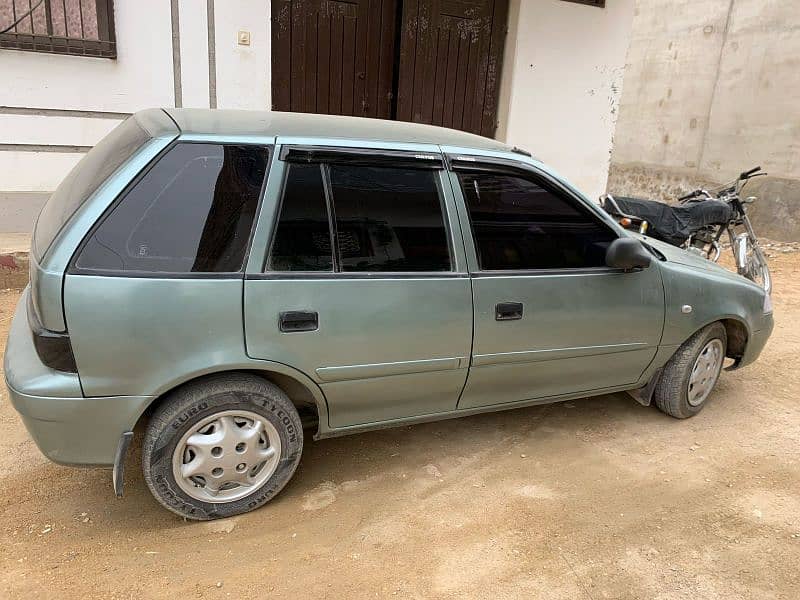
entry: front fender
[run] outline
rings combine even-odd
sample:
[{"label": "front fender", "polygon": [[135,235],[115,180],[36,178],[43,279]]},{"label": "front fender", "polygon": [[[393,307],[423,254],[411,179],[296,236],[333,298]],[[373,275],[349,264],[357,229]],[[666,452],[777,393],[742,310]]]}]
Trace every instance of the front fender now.
[{"label": "front fender", "polygon": [[698,330],[713,322],[729,319],[737,321],[745,327],[749,338],[766,326],[763,312],[764,292],[755,285],[728,272],[702,269],[672,262],[661,263],[665,292],[665,324],[662,345],[667,346],[681,344]]}]

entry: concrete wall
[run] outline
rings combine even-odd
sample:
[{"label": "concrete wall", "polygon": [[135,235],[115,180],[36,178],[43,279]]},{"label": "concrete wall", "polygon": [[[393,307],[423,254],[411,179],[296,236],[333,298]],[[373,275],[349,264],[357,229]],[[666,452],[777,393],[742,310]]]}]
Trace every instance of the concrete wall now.
[{"label": "concrete wall", "polygon": [[636,10],[613,154],[609,190],[618,193],[655,196],[666,200],[701,184],[712,185],[728,181],[744,170],[760,164],[770,173],[771,180],[761,180],[750,189],[763,192],[753,213],[760,234],[779,239],[799,239],[800,204],[800,10],[797,0],[637,0]]},{"label": "concrete wall", "polygon": [[559,171],[590,197],[595,198],[605,191],[612,144],[634,9],[634,0],[609,0],[605,9],[559,0],[512,0],[502,80],[499,138],[524,148]]}]

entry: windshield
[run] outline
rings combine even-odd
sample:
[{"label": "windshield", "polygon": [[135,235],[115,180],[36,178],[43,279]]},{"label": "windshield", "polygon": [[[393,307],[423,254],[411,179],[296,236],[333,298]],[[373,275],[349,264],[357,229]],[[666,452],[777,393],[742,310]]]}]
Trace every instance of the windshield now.
[{"label": "windshield", "polygon": [[33,237],[33,250],[37,260],[41,261],[55,238],[67,222],[83,204],[101,185],[149,139],[149,135],[140,126],[134,117],[129,117],[114,129],[85,155],[66,177],[50,197],[38,217]]}]

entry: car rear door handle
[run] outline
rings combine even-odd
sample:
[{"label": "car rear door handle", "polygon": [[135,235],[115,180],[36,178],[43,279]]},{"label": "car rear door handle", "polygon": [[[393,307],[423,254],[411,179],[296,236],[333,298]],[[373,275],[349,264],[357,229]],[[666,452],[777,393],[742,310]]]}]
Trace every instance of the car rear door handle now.
[{"label": "car rear door handle", "polygon": [[521,320],[523,316],[523,304],[516,302],[506,302],[504,303],[498,303],[495,308],[495,319],[498,321]]},{"label": "car rear door handle", "polygon": [[280,332],[300,332],[317,331],[319,324],[318,313],[309,311],[288,311],[280,313]]}]

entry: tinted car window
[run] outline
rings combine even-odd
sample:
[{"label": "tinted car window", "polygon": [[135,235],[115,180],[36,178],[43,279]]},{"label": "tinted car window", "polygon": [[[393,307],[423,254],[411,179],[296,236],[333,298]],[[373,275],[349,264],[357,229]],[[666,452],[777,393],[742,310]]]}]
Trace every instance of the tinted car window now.
[{"label": "tinted car window", "polygon": [[84,202],[126,161],[146,142],[150,139],[148,134],[141,128],[134,117],[129,117],[113,130],[87,153],[71,171],[53,193],[44,206],[37,220],[32,245],[35,255],[41,260],[54,239],[66,223]]},{"label": "tinted car window", "polygon": [[341,271],[408,272],[431,271],[446,271],[451,269],[449,246],[435,172],[428,170],[342,165],[329,166]]},{"label": "tinted car window", "polygon": [[155,272],[160,273],[206,273],[239,271],[242,267],[268,162],[268,149],[259,145],[177,144],[163,157],[130,189],[91,235],[76,261],[76,266],[82,270]]},{"label": "tinted car window", "polygon": [[467,204],[481,270],[514,270],[600,267],[605,265],[605,251],[615,235],[579,205],[577,201],[550,190],[526,178],[512,175],[485,173],[459,173]]},{"label": "tinted car window", "polygon": [[332,271],[333,267],[331,235],[323,183],[321,165],[317,164],[290,164],[288,168],[282,199],[280,215],[267,268],[273,271]]}]

